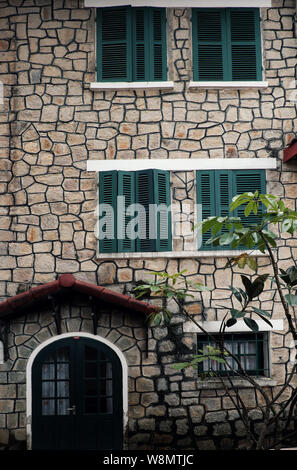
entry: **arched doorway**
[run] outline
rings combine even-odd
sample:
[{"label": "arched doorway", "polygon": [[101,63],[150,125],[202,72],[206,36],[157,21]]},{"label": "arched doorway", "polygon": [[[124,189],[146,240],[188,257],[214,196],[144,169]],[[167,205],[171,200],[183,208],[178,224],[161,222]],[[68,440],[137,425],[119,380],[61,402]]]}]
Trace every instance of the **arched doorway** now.
[{"label": "arched doorway", "polygon": [[123,371],[123,358],[120,358],[116,348],[104,339],[81,333],[71,333],[51,341],[45,346],[39,347],[31,361],[31,377],[32,449],[69,450],[117,450],[123,448],[124,388],[125,379]]}]

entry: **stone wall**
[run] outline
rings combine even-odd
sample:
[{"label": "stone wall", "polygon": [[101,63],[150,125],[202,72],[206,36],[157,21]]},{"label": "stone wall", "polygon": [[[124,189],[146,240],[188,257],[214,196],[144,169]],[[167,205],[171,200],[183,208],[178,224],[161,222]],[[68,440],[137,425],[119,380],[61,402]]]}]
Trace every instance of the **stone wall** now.
[{"label": "stone wall", "polygon": [[[296,136],[296,104],[294,100],[296,57],[296,39],[294,33],[295,2],[291,0],[273,0],[272,8],[262,10],[263,50],[265,77],[269,84],[267,89],[189,90],[188,86],[192,73],[190,9],[168,9],[168,79],[174,81],[174,91],[139,90],[135,91],[91,91],[88,85],[95,80],[95,11],[84,8],[79,0],[0,0],[0,79],[4,84],[4,104],[0,106],[1,165],[0,180],[0,250],[1,258],[0,281],[0,299],[5,299],[32,286],[54,280],[60,273],[72,273],[79,279],[110,287],[121,292],[130,293],[137,281],[150,278],[152,270],[165,270],[170,274],[186,269],[185,279],[201,281],[217,290],[203,294],[204,315],[209,321],[222,319],[216,303],[229,305],[228,284],[238,282],[240,272],[226,273],[223,268],[227,260],[220,257],[189,259],[180,258],[102,260],[97,258],[97,241],[94,234],[97,193],[96,173],[86,171],[87,159],[190,158],[277,158],[277,171],[267,171],[267,191],[282,197],[291,208],[296,208],[297,163],[282,165],[283,148]],[[190,446],[189,430],[202,441],[201,448],[219,445],[219,437],[243,439],[241,425],[226,423],[226,412],[234,424],[235,413],[218,390],[198,390],[194,373],[176,374],[170,366],[178,357],[174,353],[179,342],[172,342],[172,331],[163,326],[154,330],[150,345],[150,361],[145,364],[155,370],[149,376],[154,382],[153,388],[145,391],[147,398],[141,398],[133,380],[145,374],[145,368],[137,364],[132,376],[131,395],[131,446]],[[1,395],[0,428],[13,429],[17,439],[24,435],[24,378],[7,374],[10,369],[18,364],[13,347],[13,362],[1,367]],[[292,345],[289,337],[278,332],[272,335],[272,378],[282,378]],[[192,174],[176,173],[171,178],[174,195],[177,201],[184,201],[195,194]],[[297,240],[286,236],[280,241],[278,255],[282,268],[288,267],[297,254]],[[283,317],[279,302],[269,285],[261,306],[273,312],[273,318]],[[175,308],[176,318],[172,328],[178,331],[181,345],[187,342],[193,350],[195,335],[183,336],[183,318]],[[199,294],[187,307],[201,319],[201,298]],[[269,261],[264,257],[259,259],[260,273],[267,272]],[[177,249],[186,248],[186,240],[175,241]],[[217,438],[209,440],[210,426]],[[160,299],[152,299],[153,304],[160,305]],[[192,414],[194,427],[187,420]]]}]

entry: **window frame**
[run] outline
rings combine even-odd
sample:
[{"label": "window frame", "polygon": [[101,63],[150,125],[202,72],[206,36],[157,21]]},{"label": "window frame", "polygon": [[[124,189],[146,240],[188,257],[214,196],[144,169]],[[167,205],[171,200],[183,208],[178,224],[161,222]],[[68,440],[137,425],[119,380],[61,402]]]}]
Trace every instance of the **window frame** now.
[{"label": "window frame", "polygon": [[[261,21],[260,8],[256,7],[244,8],[221,8],[192,8],[192,49],[193,71],[193,81],[190,82],[190,88],[204,87],[208,84],[212,84],[217,88],[223,88],[226,86],[250,87],[250,83],[252,87],[268,87],[267,82],[263,81],[264,70],[263,63],[263,52],[261,26]],[[254,18],[255,24],[255,37],[254,41],[256,50],[256,55],[255,59],[256,65],[256,77],[252,80],[240,80],[232,78],[231,35],[230,12],[244,10],[249,11],[253,10],[255,14]],[[194,38],[198,36],[198,29],[197,20],[199,11],[220,11],[221,15],[222,37],[221,35],[222,52],[223,78],[207,80],[203,79],[199,79],[198,52],[198,39]]]},{"label": "window frame", "polygon": [[[248,375],[255,377],[269,377],[269,341],[268,332],[231,332],[224,335],[225,342],[232,342],[232,351],[229,351],[237,357],[238,355],[244,359],[244,369]],[[214,369],[215,375],[222,377],[228,376],[237,377],[236,369],[232,372],[228,367],[225,369],[223,364],[214,361],[216,367],[218,367],[218,371]],[[197,350],[203,350],[206,345],[211,345],[215,347],[215,343],[211,340],[210,336],[202,334],[197,334]],[[246,350],[246,344],[249,343],[256,343],[256,349],[255,354],[247,353],[239,351],[241,344],[244,344],[244,350]],[[247,356],[256,357],[256,369],[248,369],[245,364]],[[198,364],[198,374],[211,372],[210,367],[211,366],[205,367],[207,361],[204,361]],[[218,337],[219,333],[209,333],[214,337]],[[232,368],[235,362],[232,358],[231,358]],[[226,343],[226,349],[230,349]],[[208,365],[211,361],[208,358]],[[237,348],[237,352],[233,350]]]},{"label": "window frame", "polygon": [[[156,88],[173,88],[173,82],[167,82],[167,19],[166,8],[146,7],[134,7],[127,5],[127,6],[96,8],[96,82],[91,84],[91,89],[107,89],[114,88],[118,84],[120,88],[126,88],[124,84],[129,84],[133,88],[151,87]],[[127,33],[126,38],[127,50],[126,77],[121,79],[119,78],[103,78],[102,49],[102,39],[100,43],[102,31],[102,16],[103,10],[126,10],[126,15]],[[144,10],[144,49],[145,75],[143,79],[137,79],[136,74],[136,60],[137,60],[135,48],[136,36],[136,16],[137,10]],[[156,79],[151,75],[154,68],[153,48],[157,40],[154,41],[153,34],[153,14],[155,10],[161,10],[161,30],[162,39],[159,41],[162,49],[162,79]],[[152,43],[148,42],[151,38]]]}]

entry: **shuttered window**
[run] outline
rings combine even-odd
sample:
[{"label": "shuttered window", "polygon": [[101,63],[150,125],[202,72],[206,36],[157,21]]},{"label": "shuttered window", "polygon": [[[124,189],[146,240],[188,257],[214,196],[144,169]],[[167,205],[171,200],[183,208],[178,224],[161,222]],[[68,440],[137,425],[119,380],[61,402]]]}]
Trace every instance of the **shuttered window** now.
[{"label": "shuttered window", "polygon": [[262,72],[261,42],[259,9],[251,8],[217,9],[192,9],[193,35],[193,56],[194,80],[201,81],[237,81],[262,80]]},{"label": "shuttered window", "polygon": [[[234,196],[240,194],[247,192],[254,192],[257,190],[262,194],[266,192],[265,174],[265,170],[202,170],[197,172],[196,179],[197,202],[199,211],[198,218],[202,220],[212,216],[227,216],[229,213],[229,207]],[[234,216],[242,217],[243,222],[247,226],[258,222],[261,211],[256,215],[252,213],[246,218],[244,216],[244,210],[245,206],[241,206],[231,213]],[[221,249],[225,250],[229,247],[227,245],[215,247],[211,245],[206,245],[206,242],[210,237],[212,233],[208,232],[198,236],[198,248],[205,250],[214,249],[218,250]]]},{"label": "shuttered window", "polygon": [[133,8],[128,6],[120,8],[106,8],[98,9],[97,14],[97,65],[98,81],[159,81],[166,80],[167,72],[166,49],[166,9],[158,8]]},{"label": "shuttered window", "polygon": [[99,253],[153,252],[160,251],[171,251],[172,241],[170,204],[171,206],[170,183],[170,173],[167,171],[150,169],[133,172],[121,171],[108,171],[99,173]]}]

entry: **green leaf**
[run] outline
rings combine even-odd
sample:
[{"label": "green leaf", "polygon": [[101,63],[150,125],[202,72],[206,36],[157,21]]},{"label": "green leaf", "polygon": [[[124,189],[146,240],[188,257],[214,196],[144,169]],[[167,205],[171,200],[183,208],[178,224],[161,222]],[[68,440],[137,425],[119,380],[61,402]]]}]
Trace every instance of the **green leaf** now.
[{"label": "green leaf", "polygon": [[242,297],[239,291],[232,286],[229,286],[229,287],[236,298],[241,304],[242,301]]},{"label": "green leaf", "polygon": [[297,305],[297,295],[290,294],[286,294],[285,297],[286,302],[287,300],[288,305],[293,306]]},{"label": "green leaf", "polygon": [[292,229],[292,220],[288,219],[284,219],[281,227],[281,231],[284,232],[289,232],[290,229]]},{"label": "green leaf", "polygon": [[197,357],[191,361],[191,364],[194,364],[202,362],[208,359],[209,357],[209,356],[204,354],[204,355]]},{"label": "green leaf", "polygon": [[189,363],[183,362],[185,363],[179,363],[172,365],[172,369],[173,368],[177,370],[181,370],[190,366],[190,363]]},{"label": "green leaf", "polygon": [[247,300],[247,296],[246,292],[245,292],[240,288],[238,288],[239,291],[245,300]]},{"label": "green leaf", "polygon": [[269,276],[269,274],[264,274],[259,276],[258,276],[252,284],[252,288],[250,298],[252,299],[257,297],[263,292],[264,288],[264,284],[265,282]]},{"label": "green leaf", "polygon": [[247,260],[247,264],[250,269],[256,272],[257,272],[258,267],[257,262],[258,261],[254,258],[248,257]]},{"label": "green leaf", "polygon": [[235,318],[231,318],[227,320],[226,325],[227,327],[231,327],[237,323],[237,319]]},{"label": "green leaf", "polygon": [[241,275],[241,277],[243,284],[245,288],[246,293],[249,298],[251,297],[252,287],[252,283],[245,275]]},{"label": "green leaf", "polygon": [[297,267],[295,266],[290,266],[286,271],[286,272],[289,276],[291,283],[291,285],[294,285],[295,281],[297,281]]},{"label": "green leaf", "polygon": [[238,267],[241,269],[243,269],[245,267],[247,260],[247,256],[248,255],[244,254],[240,256],[237,262]]},{"label": "green leaf", "polygon": [[163,310],[163,315],[165,323],[168,324],[170,323],[172,317],[172,313],[166,309]]},{"label": "green leaf", "polygon": [[217,362],[225,364],[224,363],[226,362],[225,359],[222,358],[217,356],[209,356],[209,359],[213,360]]},{"label": "green leaf", "polygon": [[241,318],[245,316],[245,312],[241,311],[243,310],[238,310],[231,308],[230,311],[232,318]]},{"label": "green leaf", "polygon": [[259,331],[259,329],[258,325],[255,320],[254,320],[250,318],[244,317],[244,321],[246,324],[252,331],[257,332]]},{"label": "green leaf", "polygon": [[208,291],[212,290],[208,287],[202,284],[198,283],[191,283],[191,286],[195,287],[197,290],[202,292],[203,291]]},{"label": "green leaf", "polygon": [[261,315],[268,316],[266,317],[271,317],[271,314],[268,312],[264,310],[254,307],[252,307],[255,312]]},{"label": "green leaf", "polygon": [[223,228],[223,223],[218,221],[218,219],[217,219],[215,224],[213,225],[212,230],[212,234],[215,235]]},{"label": "green leaf", "polygon": [[246,217],[248,217],[253,209],[254,205],[254,202],[252,201],[250,201],[247,205],[244,211],[245,218]]},{"label": "green leaf", "polygon": [[162,315],[163,314],[159,313],[157,314],[156,314],[153,320],[154,326],[159,326],[161,323],[162,319]]},{"label": "green leaf", "polygon": [[206,233],[207,231],[211,229],[216,222],[217,218],[215,217],[209,217],[209,218],[202,221],[202,233]]},{"label": "green leaf", "polygon": [[231,233],[225,233],[220,237],[219,244],[220,246],[227,245],[229,245],[233,239],[233,234]]},{"label": "green leaf", "polygon": [[265,322],[272,328],[273,328],[273,326],[271,322],[266,318],[260,314],[258,312],[259,317]]}]

